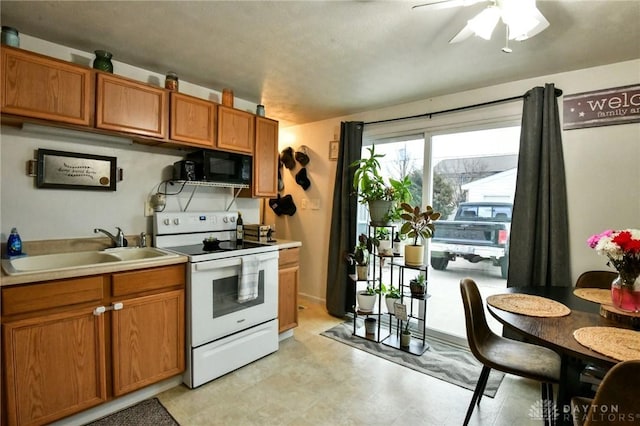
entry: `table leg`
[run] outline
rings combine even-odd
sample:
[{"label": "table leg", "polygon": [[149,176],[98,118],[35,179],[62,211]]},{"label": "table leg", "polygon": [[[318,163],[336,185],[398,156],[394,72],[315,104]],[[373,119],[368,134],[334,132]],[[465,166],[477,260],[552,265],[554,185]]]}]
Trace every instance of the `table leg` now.
[{"label": "table leg", "polygon": [[560,380],[558,388],[558,394],[556,402],[558,413],[557,425],[565,425],[569,426],[573,425],[570,402],[572,397],[577,396],[584,396],[584,386],[581,385],[580,378],[580,374],[584,368],[584,364],[581,360],[565,355],[561,355],[561,365]]}]

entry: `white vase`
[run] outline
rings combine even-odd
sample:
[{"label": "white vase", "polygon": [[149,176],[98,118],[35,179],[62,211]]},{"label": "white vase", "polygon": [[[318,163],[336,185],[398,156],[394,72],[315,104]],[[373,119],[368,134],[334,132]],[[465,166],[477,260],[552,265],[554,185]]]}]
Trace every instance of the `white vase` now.
[{"label": "white vase", "polygon": [[400,302],[400,298],[394,298],[387,296],[385,298],[385,302],[387,307],[387,311],[391,314],[395,314],[395,309],[394,304]]},{"label": "white vase", "polygon": [[405,253],[404,257],[405,259],[405,264],[409,266],[420,266],[424,265],[424,246],[420,245],[405,245],[404,249]]},{"label": "white vase", "polygon": [[358,303],[358,310],[361,312],[372,313],[376,302],[377,296],[376,294],[372,295],[368,295],[365,291],[358,293],[357,297]]},{"label": "white vase", "polygon": [[379,240],[379,244],[378,249],[380,254],[381,254],[385,251],[391,248],[391,241],[387,239],[388,240]]}]

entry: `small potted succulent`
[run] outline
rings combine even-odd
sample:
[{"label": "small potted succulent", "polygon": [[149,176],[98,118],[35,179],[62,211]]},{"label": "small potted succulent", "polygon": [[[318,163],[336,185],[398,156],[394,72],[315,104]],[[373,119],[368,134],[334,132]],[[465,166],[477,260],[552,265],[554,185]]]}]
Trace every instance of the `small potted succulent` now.
[{"label": "small potted succulent", "polygon": [[410,325],[410,322],[408,318],[405,325],[401,333],[400,340],[400,346],[404,348],[406,348],[410,347],[411,335],[411,333],[409,329]]},{"label": "small potted succulent", "polygon": [[439,212],[435,212],[431,206],[426,206],[425,211],[421,211],[419,206],[413,207],[406,203],[402,203],[401,206],[404,212],[401,216],[404,222],[400,230],[401,234],[413,239],[413,244],[405,244],[405,264],[409,266],[422,266],[424,257],[424,246],[419,243],[419,237],[422,241],[432,237],[435,227],[433,222],[439,219],[441,215]]},{"label": "small potted succulent", "polygon": [[394,304],[399,303],[401,299],[401,295],[400,290],[392,285],[387,290],[383,283],[382,287],[385,292],[385,301],[387,309],[390,314],[395,314],[395,308]]},{"label": "small potted succulent", "polygon": [[414,278],[410,280],[409,285],[412,297],[417,298],[424,298],[426,290],[426,278],[424,274],[420,274]]},{"label": "small potted succulent", "polygon": [[346,254],[345,259],[350,265],[356,265],[357,280],[368,280],[368,274],[370,258],[371,253],[375,244],[375,240],[362,233],[358,238],[358,244],[355,248],[353,253]]}]

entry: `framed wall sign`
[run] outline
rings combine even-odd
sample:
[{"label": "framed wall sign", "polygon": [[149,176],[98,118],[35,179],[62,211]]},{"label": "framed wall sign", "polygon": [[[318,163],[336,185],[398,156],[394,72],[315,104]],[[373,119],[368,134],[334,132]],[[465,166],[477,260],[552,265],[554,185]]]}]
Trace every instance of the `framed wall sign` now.
[{"label": "framed wall sign", "polygon": [[640,122],[640,85],[626,86],[569,95],[565,95],[563,101],[563,129],[566,130]]},{"label": "framed wall sign", "polygon": [[43,149],[38,149],[36,182],[38,188],[51,188],[80,189],[116,191],[116,157],[111,157]]},{"label": "framed wall sign", "polygon": [[338,159],[339,149],[339,141],[330,141],[329,144],[329,159],[332,160],[336,160]]}]

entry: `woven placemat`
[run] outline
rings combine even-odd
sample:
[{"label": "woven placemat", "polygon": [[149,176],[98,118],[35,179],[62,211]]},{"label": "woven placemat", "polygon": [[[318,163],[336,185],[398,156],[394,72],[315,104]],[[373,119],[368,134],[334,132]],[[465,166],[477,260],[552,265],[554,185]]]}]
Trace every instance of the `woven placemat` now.
[{"label": "woven placemat", "polygon": [[594,351],[620,361],[635,360],[640,358],[640,332],[628,329],[612,327],[584,327],[574,331],[573,335],[578,342]]},{"label": "woven placemat", "polygon": [[563,304],[553,300],[539,296],[523,294],[498,294],[487,297],[487,303],[496,308],[509,312],[531,316],[540,317],[559,317],[569,315],[571,311],[568,307]]},{"label": "woven placemat", "polygon": [[612,305],[611,295],[611,291],[607,289],[589,288],[578,288],[573,291],[574,295],[582,299],[593,302],[602,304]]}]

